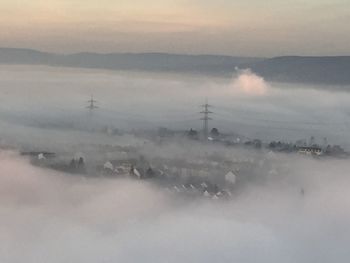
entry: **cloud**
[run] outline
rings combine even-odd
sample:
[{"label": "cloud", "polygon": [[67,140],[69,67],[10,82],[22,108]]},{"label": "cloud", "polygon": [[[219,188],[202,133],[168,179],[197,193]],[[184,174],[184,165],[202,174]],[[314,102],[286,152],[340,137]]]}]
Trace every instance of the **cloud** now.
[{"label": "cloud", "polygon": [[262,77],[259,76],[254,73],[249,69],[244,69],[246,70],[240,70],[238,71],[238,75],[233,81],[231,85],[231,86],[235,92],[239,92],[250,96],[260,96],[264,95],[268,92],[269,86]]}]

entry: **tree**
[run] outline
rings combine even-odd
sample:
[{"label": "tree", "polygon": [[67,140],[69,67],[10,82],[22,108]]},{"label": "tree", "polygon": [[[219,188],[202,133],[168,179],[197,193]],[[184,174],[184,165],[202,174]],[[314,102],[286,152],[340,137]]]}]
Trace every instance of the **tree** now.
[{"label": "tree", "polygon": [[198,139],[198,132],[195,130],[193,130],[192,127],[188,133],[188,137],[192,139]]},{"label": "tree", "polygon": [[215,138],[216,137],[218,137],[220,135],[218,129],[216,128],[212,128],[210,132],[210,135]]}]

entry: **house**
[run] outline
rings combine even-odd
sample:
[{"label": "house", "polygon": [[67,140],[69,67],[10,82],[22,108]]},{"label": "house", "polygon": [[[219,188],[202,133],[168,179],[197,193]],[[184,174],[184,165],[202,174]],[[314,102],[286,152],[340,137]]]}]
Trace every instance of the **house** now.
[{"label": "house", "polygon": [[303,154],[311,155],[315,155],[319,156],[323,154],[323,150],[319,147],[315,146],[309,146],[311,147],[306,146],[304,147],[300,147],[299,146],[298,153]]},{"label": "house", "polygon": [[113,171],[114,169],[114,168],[113,164],[109,161],[107,161],[103,166],[104,170],[106,170]]},{"label": "house", "polygon": [[237,177],[231,170],[230,172],[228,172],[225,176],[225,180],[229,183],[233,185],[236,183]]}]

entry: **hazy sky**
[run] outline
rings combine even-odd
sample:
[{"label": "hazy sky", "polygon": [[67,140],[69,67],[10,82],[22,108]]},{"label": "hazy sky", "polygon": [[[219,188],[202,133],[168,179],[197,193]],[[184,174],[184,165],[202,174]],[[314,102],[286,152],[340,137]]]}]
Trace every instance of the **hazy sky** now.
[{"label": "hazy sky", "polygon": [[207,53],[258,56],[272,56],[285,54],[316,55],[342,55],[350,53],[350,0],[206,0],[69,0],[0,0],[0,46],[13,47],[24,47],[57,52],[95,51],[104,52],[146,52]]}]

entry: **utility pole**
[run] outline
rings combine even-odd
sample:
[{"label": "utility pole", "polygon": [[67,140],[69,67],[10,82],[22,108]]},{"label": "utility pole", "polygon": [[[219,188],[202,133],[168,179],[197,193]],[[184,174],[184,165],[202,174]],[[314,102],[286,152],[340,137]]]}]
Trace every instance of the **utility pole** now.
[{"label": "utility pole", "polygon": [[98,108],[98,106],[94,105],[98,102],[95,100],[94,101],[93,95],[91,95],[91,99],[87,101],[89,104],[86,108],[88,108],[90,112],[91,114],[93,110]]},{"label": "utility pole", "polygon": [[208,121],[213,119],[209,117],[212,112],[208,109],[213,106],[208,104],[207,99],[206,102],[203,106],[202,104],[201,106],[204,110],[200,112],[203,116],[200,120],[204,121],[203,122],[203,137],[206,142],[208,139],[208,133],[209,135],[208,128]]}]

